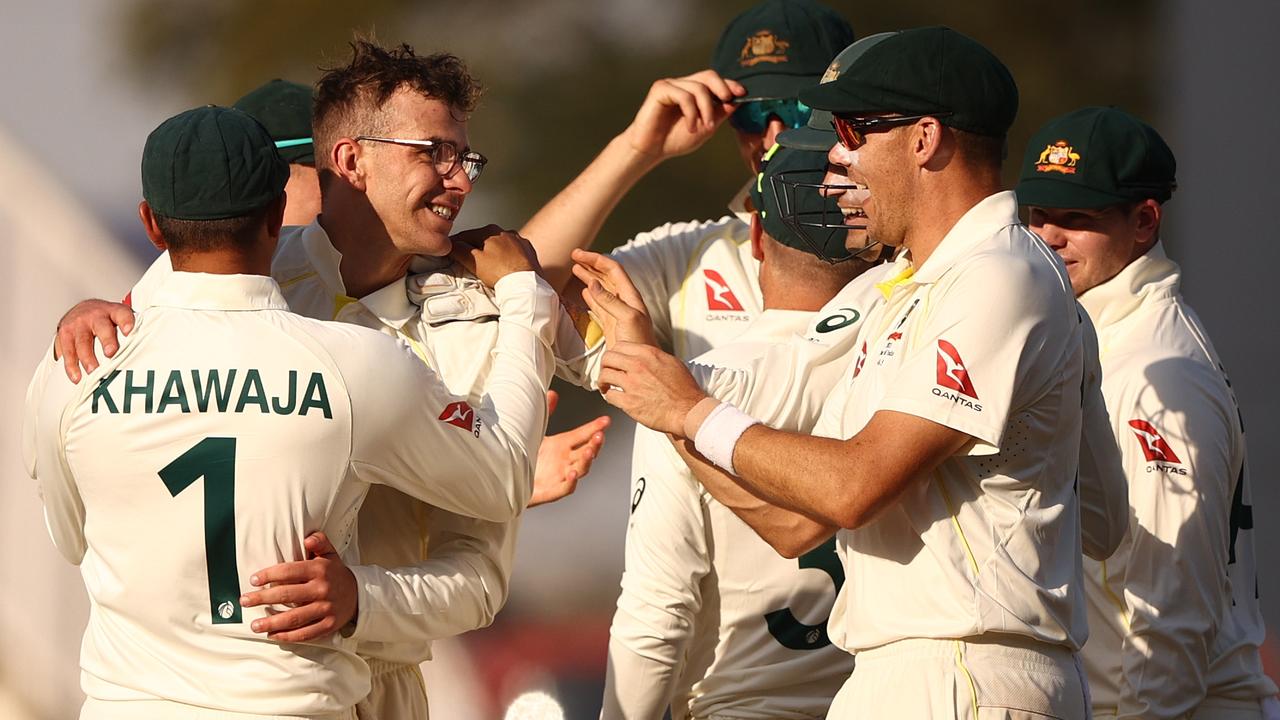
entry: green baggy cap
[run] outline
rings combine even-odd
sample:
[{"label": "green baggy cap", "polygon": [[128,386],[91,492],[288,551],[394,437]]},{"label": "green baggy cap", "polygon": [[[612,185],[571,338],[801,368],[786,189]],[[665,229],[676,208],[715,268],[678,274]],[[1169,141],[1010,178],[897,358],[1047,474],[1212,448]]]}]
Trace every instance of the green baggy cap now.
[{"label": "green baggy cap", "polygon": [[313,93],[311,86],[279,79],[273,79],[242,97],[234,103],[233,107],[247,113],[266,128],[281,155],[288,163],[314,166],[315,160],[311,124]]},{"label": "green baggy cap", "polygon": [[[778,143],[786,147],[814,151],[828,151],[837,141],[832,124],[832,112],[825,110],[813,110],[806,127],[786,130],[778,136]],[[846,47],[829,65],[819,81],[820,85],[834,80],[859,57],[873,46],[898,33],[894,32],[884,32],[863,38]]]},{"label": "green baggy cap", "polygon": [[1176,188],[1176,163],[1173,153],[1160,135],[1149,125],[1125,111],[1112,107],[1086,107],[1051,120],[1033,135],[1027,147],[1015,192],[1020,204],[1051,208],[1096,208],[1151,198],[1161,203],[1169,199]]},{"label": "green baggy cap", "polygon": [[[834,199],[824,196],[814,187],[807,185],[796,186],[796,182],[817,184],[822,182],[827,166],[826,151],[808,151],[776,145],[765,156],[761,171],[750,188],[752,206],[758,209],[764,231],[781,244],[812,254],[829,261],[840,261],[852,256],[845,245],[847,232],[827,233],[825,239],[811,241],[802,236],[798,229],[784,222],[783,199],[779,196],[786,191],[783,184],[772,180],[785,173],[793,188],[792,197],[786,200],[794,217],[828,217],[839,220],[842,215]],[[823,242],[823,247],[814,247],[813,242]]]},{"label": "green baggy cap", "polygon": [[141,168],[143,196],[154,212],[170,218],[188,220],[210,220],[244,216],[261,209],[280,196],[289,178],[289,166],[279,155],[266,129],[250,116],[238,110],[210,105],[184,112],[165,121],[148,136],[144,147]]},{"label": "green baggy cap", "polygon": [[712,57],[712,68],[720,75],[737,81],[745,86],[748,97],[793,99],[801,89],[815,83],[834,56],[854,40],[854,33],[848,22],[835,11],[812,0],[766,0],[735,17],[722,33]]},{"label": "green baggy cap", "polygon": [[827,110],[836,114],[865,115],[878,113],[923,114],[935,115],[944,125],[981,135],[999,137],[1005,135],[1016,115],[1018,104],[1017,87],[1007,67],[986,48],[974,40],[947,27],[938,26],[904,30],[870,48],[833,81],[801,92],[800,100],[813,108]]}]

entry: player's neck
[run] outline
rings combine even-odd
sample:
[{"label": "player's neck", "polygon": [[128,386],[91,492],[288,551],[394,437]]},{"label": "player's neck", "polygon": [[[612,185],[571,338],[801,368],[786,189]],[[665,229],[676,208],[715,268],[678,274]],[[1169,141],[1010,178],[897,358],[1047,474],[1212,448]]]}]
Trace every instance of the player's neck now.
[{"label": "player's neck", "polygon": [[983,200],[1001,189],[998,180],[993,178],[963,180],[949,184],[945,191],[930,191],[919,194],[923,201],[918,210],[912,214],[915,219],[904,240],[904,245],[910,252],[912,264],[917,269],[924,265],[946,236],[962,217]]},{"label": "player's neck", "polygon": [[170,251],[170,260],[174,271],[213,274],[237,274],[270,276],[272,252],[273,248],[256,247],[250,248],[222,248],[214,250],[184,253]]},{"label": "player's neck", "polygon": [[403,278],[407,272],[412,257],[396,249],[385,229],[374,215],[372,221],[361,221],[354,213],[339,212],[331,214],[325,212],[318,219],[333,246],[342,256],[339,271],[346,294],[352,297],[361,298]]}]

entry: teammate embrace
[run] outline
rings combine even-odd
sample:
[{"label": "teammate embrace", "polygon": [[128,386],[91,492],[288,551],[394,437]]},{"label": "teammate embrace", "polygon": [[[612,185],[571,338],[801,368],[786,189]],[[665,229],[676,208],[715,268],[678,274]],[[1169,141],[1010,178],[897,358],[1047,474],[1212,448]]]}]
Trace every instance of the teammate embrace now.
[{"label": "teammate embrace", "polygon": [[[1084,108],[1048,122],[1028,146],[1015,196],[999,180],[1019,96],[1012,74],[985,46],[944,26],[854,37],[846,21],[812,0],[768,0],[735,18],[719,41],[711,69],[654,84],[632,123],[516,234],[492,227],[450,235],[453,219],[486,163],[469,145],[464,118],[479,92],[456,58],[358,44],[351,65],[329,71],[317,87],[312,126],[322,214],[307,226],[281,229],[288,173],[279,151],[306,145],[295,127],[274,137],[239,111],[205,107],[168,120],[147,140],[141,218],[163,256],[131,293],[132,307],[90,302],[69,314],[30,388],[25,447],[56,545],[81,567],[94,605],[82,657],[87,717],[426,717],[426,701],[415,664],[430,655],[430,641],[488,624],[505,599],[518,515],[532,495],[549,501],[570,492],[600,445],[603,420],[543,444],[550,373],[594,389],[637,420],[625,569],[609,649],[603,718],[989,718],[1261,718],[1274,711],[1276,687],[1264,674],[1243,429],[1231,387],[1207,336],[1177,291],[1181,273],[1158,244],[1164,204],[1175,190],[1174,155],[1152,127],[1115,108]],[[722,219],[659,226],[606,255],[587,252],[608,214],[635,182],[664,159],[696,150],[728,120],[752,175]],[[152,586],[176,586],[157,604]]]}]

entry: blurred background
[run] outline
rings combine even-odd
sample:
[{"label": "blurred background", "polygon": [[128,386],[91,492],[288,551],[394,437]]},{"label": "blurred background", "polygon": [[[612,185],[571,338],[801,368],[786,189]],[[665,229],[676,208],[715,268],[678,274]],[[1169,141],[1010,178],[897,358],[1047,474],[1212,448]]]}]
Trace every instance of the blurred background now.
[{"label": "blurred background", "polygon": [[[750,0],[554,0],[450,3],[370,0],[360,3],[309,3],[296,0],[0,0],[0,288],[3,298],[0,391],[0,718],[74,718],[81,702],[76,658],[88,607],[78,572],[59,558],[45,534],[35,490],[22,469],[19,439],[25,385],[62,312],[83,297],[120,298],[155,254],[136,221],[141,150],[146,134],[164,118],[196,104],[227,104],[273,76],[312,83],[322,67],[343,62],[353,33],[461,55],[489,89],[470,126],[472,144],[492,160],[457,224],[460,229],[492,222],[517,227],[567,182],[629,121],[653,80],[705,68],[724,23],[751,4]],[[1271,272],[1278,262],[1272,214],[1280,205],[1274,170],[1280,163],[1274,74],[1280,58],[1272,33],[1280,26],[1280,3],[1268,0],[1209,3],[1198,0],[943,3],[908,0],[878,4],[829,1],[849,18],[859,36],[916,25],[947,24],[989,45],[1013,71],[1022,93],[1021,111],[1010,137],[1009,182],[1030,132],[1052,116],[1085,104],[1117,104],[1153,122],[1179,159],[1179,190],[1167,207],[1165,247],[1184,266],[1185,291],[1208,328],[1234,380],[1249,430],[1261,591],[1269,626],[1280,631],[1280,571],[1265,549],[1279,545],[1280,390],[1272,364],[1280,355]],[[599,708],[608,625],[618,588],[626,519],[630,428],[620,421],[609,431],[605,454],[573,497],[525,515],[510,602],[493,627],[441,645],[427,670],[434,717],[494,719],[520,694],[539,689],[557,697],[568,718],[594,718]],[[636,188],[608,221],[598,245],[608,248],[665,221],[718,217],[747,176],[726,129],[701,151],[661,166]],[[552,429],[565,429],[604,410],[598,397],[561,387],[564,398]]]}]

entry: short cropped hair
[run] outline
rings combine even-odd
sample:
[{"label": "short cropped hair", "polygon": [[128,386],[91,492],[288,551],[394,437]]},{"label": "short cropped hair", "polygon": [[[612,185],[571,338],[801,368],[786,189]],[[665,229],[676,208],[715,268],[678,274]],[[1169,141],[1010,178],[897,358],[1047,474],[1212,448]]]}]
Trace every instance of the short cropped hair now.
[{"label": "short cropped hair", "polygon": [[972,165],[996,170],[1000,170],[1008,154],[1007,136],[990,136],[973,133],[952,128],[961,155]]},{"label": "short cropped hair", "polygon": [[267,221],[268,213],[278,206],[278,199],[265,207],[243,216],[211,220],[200,220],[178,219],[158,214],[154,215],[155,222],[171,253],[178,255],[197,252],[205,252],[227,248],[247,248],[257,241],[260,231]]},{"label": "short cropped hair", "polygon": [[315,88],[312,121],[317,160],[320,167],[326,166],[332,146],[340,137],[380,132],[378,111],[400,88],[407,88],[443,102],[458,113],[468,114],[475,109],[482,91],[481,85],[472,77],[462,60],[451,54],[441,52],[420,57],[407,43],[388,49],[368,40],[361,39],[351,43],[352,57],[347,65],[323,69],[324,73]]}]

